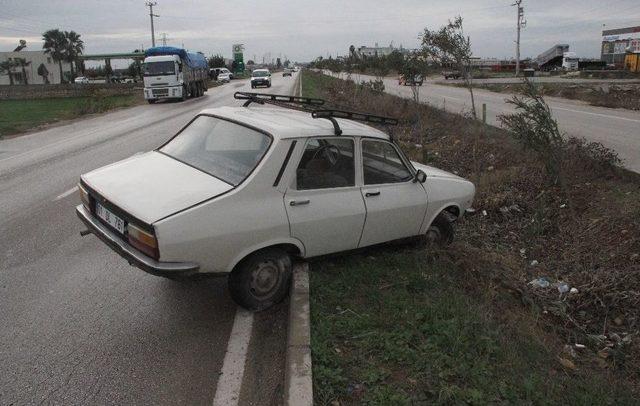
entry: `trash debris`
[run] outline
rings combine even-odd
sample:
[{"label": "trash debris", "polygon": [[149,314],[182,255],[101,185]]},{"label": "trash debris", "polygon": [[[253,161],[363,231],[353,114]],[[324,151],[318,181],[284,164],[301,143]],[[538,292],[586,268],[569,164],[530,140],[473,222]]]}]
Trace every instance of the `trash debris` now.
[{"label": "trash debris", "polygon": [[570,360],[563,358],[558,358],[559,362],[566,368],[573,370],[577,369],[576,368],[575,364]]},{"label": "trash debris", "polygon": [[536,260],[532,260],[530,264],[530,266],[534,267],[538,265],[540,263]]},{"label": "trash debris", "polygon": [[570,290],[571,295],[572,294],[576,294],[579,293],[578,289],[574,287],[573,286]]},{"label": "trash debris", "polygon": [[485,210],[482,211],[483,216],[487,217],[485,216],[487,216],[487,211]]},{"label": "trash debris", "polygon": [[562,204],[561,203],[560,208],[565,208],[566,206],[566,204]]},{"label": "trash debris", "polygon": [[421,144],[415,144],[415,147],[419,149],[423,147],[423,145]]},{"label": "trash debris", "polygon": [[547,279],[543,277],[532,280],[532,281],[529,282],[529,284],[535,286],[533,287],[546,288],[550,286],[550,283]]},{"label": "trash debris", "polygon": [[489,166],[487,169],[487,171],[493,171],[494,169],[494,167],[493,166]]},{"label": "trash debris", "polygon": [[583,344],[575,343],[575,345],[574,345],[576,349],[584,349],[587,347]]},{"label": "trash debris", "polygon": [[567,354],[573,358],[576,358],[577,355],[574,349],[574,347],[568,344],[566,344],[563,349],[563,352]]},{"label": "trash debris", "polygon": [[568,284],[564,282],[560,282],[557,284],[557,288],[560,293],[566,293],[570,291],[570,288]]},{"label": "trash debris", "polygon": [[522,211],[518,205],[516,204],[514,204],[510,206],[504,206],[499,209],[500,212],[504,214],[508,214],[515,211],[516,212],[520,212]]},{"label": "trash debris", "polygon": [[466,209],[465,212],[469,214],[472,214],[476,212],[476,209],[470,207]]}]

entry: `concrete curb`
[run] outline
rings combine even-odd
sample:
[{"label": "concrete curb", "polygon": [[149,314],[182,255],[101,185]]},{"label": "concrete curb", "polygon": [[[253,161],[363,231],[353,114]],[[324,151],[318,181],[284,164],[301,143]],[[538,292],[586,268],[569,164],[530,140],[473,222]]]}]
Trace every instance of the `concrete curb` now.
[{"label": "concrete curb", "polygon": [[312,362],[311,357],[310,334],[309,280],[309,267],[307,263],[301,263],[294,266],[290,298],[289,321],[285,370],[284,405],[299,406],[313,405]]}]

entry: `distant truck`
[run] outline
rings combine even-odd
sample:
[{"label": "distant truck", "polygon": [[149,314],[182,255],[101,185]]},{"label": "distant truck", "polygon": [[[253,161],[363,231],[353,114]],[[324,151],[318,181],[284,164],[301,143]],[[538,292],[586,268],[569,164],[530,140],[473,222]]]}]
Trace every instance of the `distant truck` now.
[{"label": "distant truck", "polygon": [[154,47],[146,50],[143,68],[144,80],[144,97],[150,103],[154,103],[158,100],[165,99],[178,99],[185,100],[190,97],[201,97],[207,90],[208,68],[207,61],[202,53],[188,53],[185,49],[173,47]]},{"label": "distant truck", "polygon": [[579,68],[579,58],[577,57],[575,52],[564,52],[563,55],[562,66],[562,70],[567,71],[577,71]]}]

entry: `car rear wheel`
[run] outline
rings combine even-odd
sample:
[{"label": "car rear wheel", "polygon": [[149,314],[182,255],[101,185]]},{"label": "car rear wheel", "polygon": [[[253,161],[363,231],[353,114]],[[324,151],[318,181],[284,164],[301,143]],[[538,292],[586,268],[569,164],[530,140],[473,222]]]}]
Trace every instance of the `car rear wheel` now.
[{"label": "car rear wheel", "polygon": [[286,297],[289,287],[292,271],[292,264],[290,256],[282,249],[271,248],[254,253],[242,261],[232,272],[229,276],[228,283],[231,295],[235,302],[248,310],[257,311],[263,310],[281,301]]}]

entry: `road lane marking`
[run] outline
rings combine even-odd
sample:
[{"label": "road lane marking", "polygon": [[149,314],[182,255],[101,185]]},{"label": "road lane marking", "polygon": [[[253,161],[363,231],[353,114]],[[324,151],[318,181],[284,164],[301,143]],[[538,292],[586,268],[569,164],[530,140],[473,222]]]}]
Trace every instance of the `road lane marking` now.
[{"label": "road lane marking", "polygon": [[227,349],[218,381],[213,404],[215,406],[231,406],[238,405],[245,366],[248,348],[252,332],[253,322],[253,313],[238,307],[235,315],[234,322],[228,343]]},{"label": "road lane marking", "polygon": [[57,201],[66,197],[72,194],[77,191],[77,186],[74,186],[74,187],[68,190],[57,196],[54,200],[55,201]]},{"label": "road lane marking", "polygon": [[553,101],[552,103],[551,101],[550,106],[552,110],[559,110],[571,112],[584,114],[607,118],[616,119],[633,122],[640,123],[640,119],[635,119],[618,116],[614,115],[610,115],[585,111],[575,110],[566,108],[556,107],[553,106]]}]

